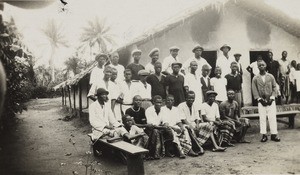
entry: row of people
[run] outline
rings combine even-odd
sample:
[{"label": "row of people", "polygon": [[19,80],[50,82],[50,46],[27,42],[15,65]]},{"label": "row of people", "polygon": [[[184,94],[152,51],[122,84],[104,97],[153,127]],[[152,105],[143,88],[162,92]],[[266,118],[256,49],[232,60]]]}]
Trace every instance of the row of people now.
[{"label": "row of people", "polygon": [[122,119],[123,123],[117,121],[110,107],[109,102],[107,104],[109,92],[102,88],[98,88],[96,93],[97,99],[89,108],[90,122],[92,126],[92,139],[95,140],[105,137],[121,137],[133,144],[139,146],[149,149],[148,159],[158,159],[165,156],[173,157],[176,155],[180,158],[185,158],[185,155],[196,156],[204,154],[203,146],[209,139],[213,146],[212,151],[224,152],[227,147],[234,146],[231,142],[233,139],[240,143],[250,143],[244,139],[249,125],[248,119],[240,119],[238,116],[238,104],[234,99],[235,93],[232,89],[227,92],[228,99],[219,105],[215,102],[215,98],[218,94],[213,91],[207,91],[207,101],[203,103],[201,109],[195,107],[194,103],[195,99],[195,92],[189,91],[185,102],[180,103],[177,108],[174,105],[174,95],[167,95],[165,105],[161,96],[157,95],[153,97],[153,105],[145,110],[142,106],[142,98],[138,95],[134,96],[133,101],[133,106],[127,109]]}]

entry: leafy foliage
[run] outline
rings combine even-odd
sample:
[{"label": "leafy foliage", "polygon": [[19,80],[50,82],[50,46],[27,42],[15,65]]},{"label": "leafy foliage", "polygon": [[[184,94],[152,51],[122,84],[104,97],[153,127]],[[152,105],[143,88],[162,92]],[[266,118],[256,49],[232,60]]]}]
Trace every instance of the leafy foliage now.
[{"label": "leafy foliage", "polygon": [[18,32],[14,24],[13,19],[8,23],[2,23],[0,28],[2,29],[0,32],[0,59],[4,67],[6,73],[7,83],[6,102],[5,100],[4,109],[5,109],[4,114],[5,118],[9,118],[15,116],[16,113],[21,112],[26,109],[25,102],[29,100],[31,96],[32,88],[35,84],[35,80],[32,63],[33,58],[29,53],[26,48],[21,42],[21,36]]}]

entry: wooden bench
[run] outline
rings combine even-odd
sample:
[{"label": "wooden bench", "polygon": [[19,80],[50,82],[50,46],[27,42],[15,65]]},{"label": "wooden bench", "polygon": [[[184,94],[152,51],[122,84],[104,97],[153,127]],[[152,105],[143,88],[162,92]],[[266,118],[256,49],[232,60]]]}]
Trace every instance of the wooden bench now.
[{"label": "wooden bench", "polygon": [[[294,120],[296,115],[299,114],[300,114],[300,104],[292,104],[288,105],[280,105],[276,106],[277,110],[277,117],[277,121],[281,123],[287,124],[289,128],[294,128],[295,123]],[[246,107],[243,107],[242,110],[241,118],[256,119],[260,118],[259,117],[258,111],[258,107],[256,106],[250,106]],[[278,119],[279,118],[284,118],[287,117],[289,118],[288,122],[283,120]]]},{"label": "wooden bench", "polygon": [[[103,145],[112,149],[120,151],[126,155],[127,161],[127,166],[128,174],[131,175],[140,175],[145,174],[144,169],[144,161],[142,157],[142,155],[148,153],[148,150],[140,147],[138,147],[127,142],[120,140],[122,141],[118,141],[110,143],[105,139],[100,139],[95,142],[98,142],[98,145]],[[95,147],[95,145],[94,143],[93,149],[94,151],[98,149],[100,149]]]}]

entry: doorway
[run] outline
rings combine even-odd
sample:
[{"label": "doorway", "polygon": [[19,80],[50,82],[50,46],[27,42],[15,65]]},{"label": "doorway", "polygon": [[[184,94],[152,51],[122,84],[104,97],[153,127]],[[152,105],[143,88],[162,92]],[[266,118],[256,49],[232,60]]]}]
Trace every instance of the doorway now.
[{"label": "doorway", "polygon": [[212,69],[211,68],[210,78],[215,77],[215,71],[217,56],[217,51],[203,51],[201,56],[211,65]]}]

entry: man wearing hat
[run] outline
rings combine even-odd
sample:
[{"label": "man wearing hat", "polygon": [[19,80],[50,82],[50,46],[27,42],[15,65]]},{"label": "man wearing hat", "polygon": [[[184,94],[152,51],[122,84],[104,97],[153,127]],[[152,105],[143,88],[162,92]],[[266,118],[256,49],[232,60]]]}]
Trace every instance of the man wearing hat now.
[{"label": "man wearing hat", "polygon": [[171,66],[173,62],[180,62],[180,59],[178,57],[179,47],[175,46],[173,46],[169,48],[170,54],[170,55],[163,60],[162,65],[162,73],[166,75],[170,74],[174,71],[172,71],[172,66]]},{"label": "man wearing hat", "polygon": [[207,101],[203,103],[201,109],[201,113],[202,117],[205,122],[212,122],[215,127],[217,135],[217,138],[221,146],[226,146],[224,147],[230,146],[234,146],[234,145],[230,143],[234,133],[234,130],[235,126],[233,121],[225,121],[220,119],[220,115],[219,108],[218,104],[215,102],[215,98],[218,94],[214,91],[210,90],[206,92],[207,100]]},{"label": "man wearing hat", "polygon": [[145,110],[152,105],[151,100],[151,92],[152,88],[151,85],[146,82],[146,78],[151,74],[145,70],[140,70],[138,73],[140,79],[138,83],[137,81],[137,88],[135,90],[137,91],[133,94],[139,95],[142,97],[142,101],[141,108],[142,106]]},{"label": "man wearing hat", "polygon": [[108,99],[107,94],[108,96],[109,92],[103,88],[99,88],[96,93],[97,99],[96,101],[92,103],[89,107],[89,120],[92,127],[92,140],[96,140],[105,136],[112,137],[121,137],[126,136],[127,131],[126,130],[122,125],[121,123],[120,123],[116,120],[112,111],[109,104],[107,103]]},{"label": "man wearing hat", "polygon": [[173,95],[175,100],[174,105],[174,106],[178,106],[181,102],[185,101],[185,95],[184,82],[184,78],[183,76],[179,74],[180,69],[182,66],[182,64],[177,62],[173,62],[175,63],[172,63],[172,67],[173,73],[167,76],[165,80],[166,88],[166,92],[167,96],[169,94]]},{"label": "man wearing hat", "polygon": [[[194,57],[189,59],[183,64],[183,68],[185,72],[185,74],[190,73],[190,64],[192,61],[196,61],[198,65],[199,68],[203,68],[201,67],[206,64],[210,67],[211,70],[211,67],[209,63],[202,57],[201,56],[204,49],[198,44],[192,49],[193,54],[194,52]],[[196,74],[199,76],[201,76],[202,72],[201,73],[201,69],[197,69]]]},{"label": "man wearing hat", "polygon": [[238,61],[240,61],[240,57],[243,56],[239,53],[235,53],[234,55],[235,59],[236,64],[237,62],[238,68],[238,73],[241,75],[243,75],[242,66],[240,62]]},{"label": "man wearing hat", "polygon": [[216,62],[216,66],[217,66],[221,67],[223,71],[222,76],[223,74],[222,78],[223,77],[231,72],[230,66],[233,61],[235,61],[231,56],[230,58],[229,52],[231,49],[231,47],[229,45],[225,44],[219,49],[223,52],[222,53],[218,58]]},{"label": "man wearing hat", "polygon": [[106,66],[104,66],[108,58],[109,57],[105,54],[103,53],[99,53],[101,54],[96,55],[95,59],[97,62],[98,63],[96,67],[94,68],[93,69],[90,76],[90,85],[92,85],[92,84],[97,82],[97,81],[102,79],[104,74],[103,73],[104,67]]},{"label": "man wearing hat", "polygon": [[143,69],[145,69],[145,67],[139,63],[139,62],[141,58],[142,51],[137,49],[136,49],[132,51],[132,56],[134,60],[134,62],[130,64],[126,67],[126,69],[130,69],[132,72],[132,80],[139,80],[138,72]]},{"label": "man wearing hat", "polygon": [[154,65],[157,61],[159,58],[159,49],[157,48],[155,48],[151,50],[149,54],[149,57],[152,59],[150,63],[149,63],[145,66],[145,70],[151,74],[155,73],[154,66]]}]

